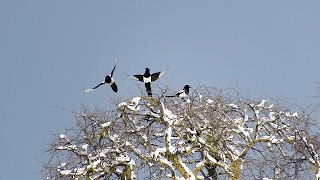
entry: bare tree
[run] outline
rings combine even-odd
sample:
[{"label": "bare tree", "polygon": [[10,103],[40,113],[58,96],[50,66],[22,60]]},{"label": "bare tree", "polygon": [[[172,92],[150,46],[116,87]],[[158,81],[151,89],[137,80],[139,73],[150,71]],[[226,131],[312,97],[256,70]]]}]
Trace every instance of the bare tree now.
[{"label": "bare tree", "polygon": [[318,156],[320,147],[320,143],[318,123],[313,116],[314,111],[308,112],[304,109],[279,100],[263,99],[255,100],[243,97],[233,89],[221,90],[201,86],[192,91],[187,99],[168,98],[164,95],[173,92],[167,89],[158,97],[141,96],[131,97],[129,101],[113,100],[114,108],[106,109],[97,107],[92,108],[82,105],[80,111],[72,110],[74,126],[67,129],[64,134],[56,134],[44,153],[50,157],[49,161],[44,163],[42,173],[43,179],[180,179],[233,179],[298,179],[302,178],[311,179],[320,179],[320,161]]}]

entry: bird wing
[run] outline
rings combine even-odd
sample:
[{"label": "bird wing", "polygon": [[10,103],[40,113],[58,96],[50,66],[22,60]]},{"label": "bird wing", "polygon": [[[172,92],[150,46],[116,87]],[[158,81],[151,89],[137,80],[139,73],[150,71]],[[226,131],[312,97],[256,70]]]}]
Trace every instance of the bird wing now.
[{"label": "bird wing", "polygon": [[116,93],[118,90],[116,83],[115,82],[110,85],[113,91]]},{"label": "bird wing", "polygon": [[164,71],[153,73],[151,76],[151,80],[152,82],[157,80],[157,79],[161,77],[166,73],[166,69],[162,70]]},{"label": "bird wing", "polygon": [[100,86],[104,84],[105,84],[105,82],[101,82],[101,83],[96,86],[97,87],[91,88],[85,88],[84,90],[85,92],[89,92],[93,91]]},{"label": "bird wing", "polygon": [[90,92],[95,90],[96,89],[86,88],[85,87],[84,92]]},{"label": "bird wing", "polygon": [[101,82],[101,83],[96,86],[97,87],[95,87],[91,89],[95,89],[104,84],[105,84],[105,82]]},{"label": "bird wing", "polygon": [[112,77],[115,69],[116,67],[116,63],[110,75]]},{"label": "bird wing", "polygon": [[180,92],[176,93],[176,97],[178,97],[186,91],[182,90]]},{"label": "bird wing", "polygon": [[143,82],[143,75],[129,75],[129,76],[131,79]]},{"label": "bird wing", "polygon": [[117,64],[117,59],[115,54],[114,56],[115,64]]},{"label": "bird wing", "polygon": [[188,92],[187,94],[186,91],[182,90],[184,91],[182,91],[177,94],[177,98],[178,97],[182,99],[183,99],[188,96]]},{"label": "bird wing", "polygon": [[116,55],[114,55],[115,65],[110,75],[112,78],[113,74],[113,73],[116,67],[117,61]]}]

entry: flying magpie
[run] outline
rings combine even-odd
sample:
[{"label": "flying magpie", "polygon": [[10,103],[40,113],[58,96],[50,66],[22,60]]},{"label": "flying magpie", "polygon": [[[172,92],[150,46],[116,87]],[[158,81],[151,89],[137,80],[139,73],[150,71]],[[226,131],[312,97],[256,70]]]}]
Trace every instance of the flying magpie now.
[{"label": "flying magpie", "polygon": [[152,96],[151,86],[151,82],[153,82],[160,78],[161,77],[166,73],[166,69],[165,69],[162,71],[151,74],[149,68],[146,68],[146,69],[144,74],[134,75],[130,76],[132,79],[146,83],[145,84],[146,90],[148,94],[148,96]]},{"label": "flying magpie", "polygon": [[183,89],[184,90],[182,90],[176,94],[175,95],[167,96],[165,97],[177,97],[183,99],[189,95],[189,88],[192,88],[188,85],[185,85]]},{"label": "flying magpie", "polygon": [[84,89],[85,92],[89,92],[94,90],[100,86],[106,84],[110,86],[111,86],[112,90],[116,93],[118,90],[117,86],[113,77],[113,74],[116,67],[116,56],[114,56],[115,61],[115,65],[111,73],[105,77],[105,80],[93,88],[88,88]]}]

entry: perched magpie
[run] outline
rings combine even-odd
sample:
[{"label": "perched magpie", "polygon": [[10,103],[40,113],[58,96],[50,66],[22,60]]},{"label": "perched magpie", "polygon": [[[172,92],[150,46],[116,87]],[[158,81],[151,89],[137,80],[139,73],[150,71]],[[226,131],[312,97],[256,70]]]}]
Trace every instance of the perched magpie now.
[{"label": "perched magpie", "polygon": [[113,74],[116,67],[116,56],[114,56],[115,61],[115,65],[111,73],[104,78],[106,79],[95,87],[91,89],[92,88],[88,88],[84,89],[85,92],[89,92],[94,90],[100,86],[106,84],[110,86],[111,86],[112,90],[116,93],[118,90],[117,86],[113,77]]},{"label": "perched magpie", "polygon": [[185,85],[183,89],[184,90],[182,90],[176,94],[171,96],[165,96],[168,97],[177,97],[183,99],[189,95],[189,88],[192,88],[188,85]]},{"label": "perched magpie", "polygon": [[151,82],[153,82],[157,80],[159,78],[163,76],[166,72],[166,70],[164,70],[160,72],[158,72],[151,74],[149,68],[146,68],[145,72],[144,74],[134,75],[130,76],[132,79],[146,83],[145,84],[146,90],[148,94],[148,96],[152,96],[151,86]]}]

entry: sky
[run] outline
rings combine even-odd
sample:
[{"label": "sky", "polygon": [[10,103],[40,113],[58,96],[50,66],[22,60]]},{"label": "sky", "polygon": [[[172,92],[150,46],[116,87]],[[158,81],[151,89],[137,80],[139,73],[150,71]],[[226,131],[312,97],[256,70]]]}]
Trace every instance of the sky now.
[{"label": "sky", "polygon": [[[95,104],[102,108],[109,105],[108,98],[118,98],[127,99],[134,93],[140,92],[138,83],[128,78],[125,74],[142,74],[147,66],[153,72],[160,71],[168,67],[167,72],[156,84],[169,84],[172,89],[180,90],[186,83],[194,87],[199,85],[212,86],[222,89],[237,86],[243,95],[257,99],[261,96],[266,97],[281,98],[305,107],[317,103],[317,99],[308,97],[317,94],[315,81],[319,81],[320,53],[320,1],[313,0],[307,1],[255,1],[251,0],[241,1],[192,1],[188,0],[164,1],[67,1],[29,1],[1,0],[0,5],[0,109],[1,116],[0,137],[0,173],[2,179],[40,179],[37,173],[43,165],[36,160],[39,155],[41,159],[49,158],[41,154],[53,137],[49,131],[64,133],[64,129],[72,126],[72,115],[58,108],[79,109],[81,103],[89,105]],[[114,65],[114,54],[118,62],[114,74],[119,90],[116,94],[106,85],[86,94],[82,89],[93,87],[104,80],[105,75],[110,73]]]}]

